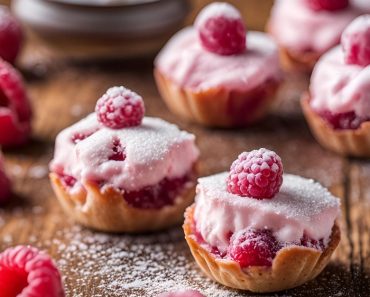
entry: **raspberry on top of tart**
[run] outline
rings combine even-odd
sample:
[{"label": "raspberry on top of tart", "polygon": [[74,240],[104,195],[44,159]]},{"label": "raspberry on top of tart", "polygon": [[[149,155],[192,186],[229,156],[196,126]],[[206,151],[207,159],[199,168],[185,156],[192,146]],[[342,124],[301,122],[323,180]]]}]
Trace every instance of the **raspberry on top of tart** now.
[{"label": "raspberry on top of tart", "polygon": [[[90,220],[83,223],[91,226],[90,218],[81,219],[83,213],[87,214],[95,209],[101,216],[103,212],[96,209],[98,198],[93,202],[89,200],[93,187],[96,194],[106,196],[105,201],[113,200],[109,197],[121,197],[115,202],[125,204],[124,210],[116,211],[119,218],[124,211],[147,211],[148,217],[150,209],[154,213],[168,207],[178,210],[190,204],[188,197],[183,197],[195,184],[196,171],[195,167],[199,152],[195,144],[195,135],[180,130],[176,126],[158,118],[144,117],[144,103],[141,96],[123,87],[112,87],[97,102],[96,111],[79,122],[64,130],[57,136],[54,157],[50,165],[51,172],[61,183],[64,196],[84,196],[74,199],[75,203],[80,202],[80,206],[74,209],[79,213],[77,220]],[[119,226],[121,217],[115,228],[124,230]],[[104,205],[109,208],[109,202]]]},{"label": "raspberry on top of tart", "polygon": [[[194,205],[188,209],[184,227],[186,238],[194,256],[201,267],[209,276],[227,286],[261,292],[276,291],[296,286],[313,278],[323,269],[339,241],[339,231],[334,223],[340,213],[340,201],[325,188],[312,180],[289,174],[284,174],[281,159],[275,152],[263,148],[261,149],[242,153],[232,165],[230,171],[206,177],[200,178],[196,190],[196,197]],[[283,263],[297,251],[307,257],[316,256],[315,262],[300,263],[302,269],[305,273],[300,280],[296,278],[292,280],[288,277],[282,281],[280,273],[285,273]],[[261,278],[268,282],[263,288]],[[227,269],[233,277],[226,277]],[[259,272],[254,274],[255,268]]]},{"label": "raspberry on top of tart", "polygon": [[236,8],[227,3],[215,2],[205,7],[198,15],[193,25],[183,29],[173,36],[155,59],[155,73],[157,84],[163,98],[171,110],[187,119],[211,126],[241,126],[254,122],[259,118],[266,114],[266,110],[273,98],[276,90],[282,80],[282,74],[279,63],[277,47],[269,36],[263,32],[247,31],[242,16]]}]

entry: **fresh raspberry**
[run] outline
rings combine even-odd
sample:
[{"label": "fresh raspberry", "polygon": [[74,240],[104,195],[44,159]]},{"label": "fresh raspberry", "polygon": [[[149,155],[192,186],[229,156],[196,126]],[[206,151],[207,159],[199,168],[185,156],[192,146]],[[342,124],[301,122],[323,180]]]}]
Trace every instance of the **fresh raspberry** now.
[{"label": "fresh raspberry", "polygon": [[329,11],[333,11],[340,10],[346,8],[349,4],[349,0],[305,0],[307,6],[313,10],[318,11],[325,10]]},{"label": "fresh raspberry", "polygon": [[140,125],[145,112],[144,103],[142,97],[135,93],[121,86],[122,87],[113,87],[107,90],[106,94],[103,95],[97,102],[96,107],[96,111],[98,119],[101,123],[107,127],[114,129],[118,129],[126,127],[136,126]]},{"label": "fresh raspberry", "polygon": [[364,15],[357,18],[346,28],[342,34],[341,39],[341,44],[343,49],[344,55],[344,59],[345,63],[350,64],[356,64],[364,67],[370,64],[370,14]]},{"label": "fresh raspberry", "polygon": [[227,179],[227,188],[230,193],[246,197],[252,197],[258,199],[265,199],[272,198],[280,189],[283,179],[283,166],[280,157],[275,152],[262,148],[260,149],[241,153],[231,166],[229,175]]},{"label": "fresh raspberry", "polygon": [[277,241],[270,230],[264,230],[246,229],[248,230],[243,230],[234,234],[231,238],[229,247],[228,252],[231,258],[240,264],[241,268],[244,268],[252,266],[271,266],[272,261],[276,254],[279,249],[279,245]]},{"label": "fresh raspberry", "polygon": [[31,117],[32,117],[30,104],[24,88],[22,79],[18,71],[5,61],[0,59],[0,145],[7,146],[14,146],[22,144],[28,140],[31,130]]},{"label": "fresh raspberry", "polygon": [[182,291],[177,291],[164,293],[157,296],[158,297],[206,297],[197,291],[193,290],[180,290]]},{"label": "fresh raspberry", "polygon": [[46,297],[61,297],[65,296],[60,274],[51,258],[46,254],[41,252],[35,248],[24,246],[18,246],[6,250],[0,254],[0,291],[2,297]]},{"label": "fresh raspberry", "polygon": [[4,167],[3,160],[1,152],[0,153],[0,204],[2,204],[8,200],[10,198],[12,190],[11,189],[11,183],[5,172]]},{"label": "fresh raspberry", "polygon": [[124,161],[126,157],[125,153],[124,148],[123,149],[121,143],[119,139],[114,139],[113,144],[113,149],[112,147],[113,152],[111,156],[110,155],[109,160],[120,161]]},{"label": "fresh raspberry", "polygon": [[23,39],[23,36],[20,24],[17,21],[11,14],[8,8],[4,6],[0,6],[0,57],[9,62],[13,64],[20,50]]},{"label": "fresh raspberry", "polygon": [[236,8],[229,4],[216,2],[207,6],[200,12],[195,21],[195,26],[197,29],[202,46],[207,50],[214,53],[222,55],[232,55],[241,53],[246,50],[246,29],[240,13]]}]

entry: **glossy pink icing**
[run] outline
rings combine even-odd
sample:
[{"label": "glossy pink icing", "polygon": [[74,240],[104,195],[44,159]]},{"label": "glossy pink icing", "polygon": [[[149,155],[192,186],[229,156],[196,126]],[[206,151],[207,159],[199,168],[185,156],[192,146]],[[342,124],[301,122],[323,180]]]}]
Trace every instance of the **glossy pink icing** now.
[{"label": "glossy pink icing", "polygon": [[337,46],[322,56],[316,65],[313,71],[310,84],[311,104],[312,108],[318,111],[328,110],[334,113],[341,113],[353,111],[360,117],[370,117],[370,65],[365,67],[357,65],[344,63],[344,55],[341,46]]},{"label": "glossy pink icing", "polygon": [[[75,189],[89,181],[105,181],[105,185],[111,185],[116,188],[128,190],[138,190],[146,186],[154,185],[165,178],[173,178],[182,177],[190,171],[198,158],[199,152],[195,144],[195,136],[184,131],[180,131],[177,126],[157,118],[145,117],[140,126],[115,130],[107,128],[99,124],[94,112],[84,119],[60,132],[56,139],[54,158],[50,164],[50,170],[56,173],[70,175],[76,178],[78,182]],[[119,139],[126,157],[124,161],[109,160],[113,147],[113,141]],[[76,143],[72,142],[73,136],[78,133],[92,135]]]},{"label": "glossy pink icing", "polygon": [[340,212],[340,201],[330,194],[328,190],[312,180],[293,175],[285,174],[283,183],[279,193],[272,199],[259,200],[232,194],[226,190],[226,179],[228,172],[218,174],[199,179],[197,190],[194,218],[198,230],[207,243],[218,248],[221,253],[226,252],[229,244],[229,236],[230,232],[234,233],[250,227],[261,229],[266,228],[272,230],[278,241],[290,243],[299,242],[305,232],[311,238],[317,240],[323,238],[325,243],[329,239],[334,222]]},{"label": "glossy pink icing", "polygon": [[349,7],[345,9],[332,12],[326,11],[315,11],[306,6],[303,0],[276,0],[270,15],[269,28],[270,32],[278,44],[295,52],[299,52],[312,51],[321,54],[339,43],[341,34],[345,27],[354,19],[360,15],[370,11],[370,1],[366,0],[362,0],[352,1]]},{"label": "glossy pink icing", "polygon": [[282,80],[282,75],[279,64],[277,48],[273,41],[264,33],[251,31],[247,33],[247,51],[241,54],[228,56],[223,56],[209,52],[202,47],[199,41],[197,32],[194,27],[188,27],[176,33],[162,50],[157,57],[155,61],[155,65],[159,71],[180,86],[194,90],[199,91],[215,88],[223,88],[227,90],[233,90],[248,91],[262,84],[269,79],[278,80]]}]

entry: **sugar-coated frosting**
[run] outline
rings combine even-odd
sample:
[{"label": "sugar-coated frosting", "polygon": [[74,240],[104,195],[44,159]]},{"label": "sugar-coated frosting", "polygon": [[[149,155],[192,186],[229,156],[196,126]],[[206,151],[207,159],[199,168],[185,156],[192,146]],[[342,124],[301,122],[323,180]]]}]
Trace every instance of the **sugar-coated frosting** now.
[{"label": "sugar-coated frosting", "polygon": [[[200,153],[195,144],[195,136],[184,131],[180,131],[177,126],[157,118],[145,117],[140,126],[115,130],[107,128],[98,123],[96,114],[92,113],[84,119],[59,133],[56,139],[54,158],[50,165],[51,171],[60,174],[66,174],[75,177],[82,185],[88,181],[103,181],[107,184],[117,188],[128,190],[138,190],[146,186],[154,185],[163,179],[181,177],[188,173],[192,168]],[[124,161],[109,160],[109,156],[112,155],[113,143],[118,139],[124,149],[126,157]],[[77,133],[88,134],[94,134],[74,144],[72,139]]]},{"label": "sugar-coated frosting", "polygon": [[229,173],[225,172],[219,174],[199,179],[197,190],[194,218],[197,228],[207,243],[218,248],[222,252],[226,252],[229,242],[228,235],[250,227],[258,229],[266,228],[271,230],[279,241],[288,243],[299,242],[304,233],[316,240],[323,238],[327,241],[330,237],[331,231],[335,220],[338,216],[340,211],[340,203],[338,199],[331,195],[327,189],[312,180],[293,175],[285,174],[283,183],[279,193],[272,199],[259,200],[240,196],[230,193],[226,190],[226,178]]},{"label": "sugar-coated frosting", "polygon": [[344,63],[344,53],[339,45],[322,56],[316,65],[312,74],[310,86],[311,101],[310,101],[312,108],[319,111],[328,110],[334,113],[341,113],[353,111],[360,117],[370,117],[370,65],[365,67],[357,65]]},{"label": "sugar-coated frosting", "polygon": [[155,66],[166,76],[182,87],[188,88],[197,91],[206,90],[212,88],[223,88],[227,90],[234,90],[247,91],[256,87],[270,79],[281,80],[282,76],[279,64],[277,48],[273,41],[265,33],[249,31],[247,34],[247,49],[245,53],[229,56],[225,56],[212,53],[203,48],[199,41],[197,32],[194,27],[188,27],[176,33],[158,55],[155,61]]},{"label": "sugar-coated frosting", "polygon": [[339,43],[341,34],[345,27],[354,19],[360,15],[370,11],[370,1],[366,0],[360,0],[352,1],[350,5],[345,9],[331,12],[329,11],[316,11],[309,8],[304,2],[304,0],[276,0],[272,10],[269,22],[269,29],[272,35],[278,44],[295,52],[313,51],[321,54]]}]

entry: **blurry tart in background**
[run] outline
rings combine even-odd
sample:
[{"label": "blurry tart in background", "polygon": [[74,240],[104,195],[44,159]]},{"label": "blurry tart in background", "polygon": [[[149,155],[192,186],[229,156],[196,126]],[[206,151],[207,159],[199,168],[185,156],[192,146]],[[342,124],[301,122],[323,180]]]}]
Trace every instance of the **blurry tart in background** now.
[{"label": "blurry tart in background", "polygon": [[90,114],[84,119],[60,132],[56,140],[54,158],[50,165],[50,176],[53,188],[66,213],[81,224],[99,230],[111,232],[138,232],[158,230],[174,225],[182,220],[184,209],[193,202],[196,173],[196,165],[199,154],[194,135],[180,130],[176,126],[158,118],[144,117],[143,99],[137,94],[123,87],[112,87],[98,100],[95,113]]},{"label": "blurry tart in background", "polygon": [[370,157],[370,15],[363,15],[354,20],[346,29],[342,35],[341,45],[332,49],[321,58],[315,67],[312,75],[308,94],[303,95],[302,102],[304,114],[314,136],[321,145],[339,154],[363,157]]},{"label": "blurry tart in background", "polygon": [[283,67],[288,70],[308,72],[311,72],[318,59],[328,50],[337,45],[340,41],[341,34],[347,25],[359,15],[370,12],[370,2],[366,0],[277,0],[274,3],[268,23],[267,30],[272,36],[279,46],[280,54]]},{"label": "blurry tart in background", "polygon": [[255,122],[265,115],[274,99],[275,94],[282,79],[282,75],[279,64],[277,48],[272,40],[264,33],[251,31],[247,32],[241,16],[238,10],[229,4],[216,2],[205,7],[196,18],[194,25],[183,29],[173,36],[155,59],[155,76],[158,88],[169,109],[182,118],[208,126],[227,127],[244,126]]},{"label": "blurry tart in background", "polygon": [[273,292],[296,287],[314,278],[324,269],[340,240],[340,231],[336,223],[340,210],[340,200],[331,195],[327,189],[312,180],[289,174],[284,174],[281,159],[277,154],[266,149],[261,149],[242,153],[232,165],[230,171],[198,179],[195,203],[186,210],[184,228],[185,236],[191,251],[196,261],[205,274],[216,281],[228,287],[256,292]]}]

